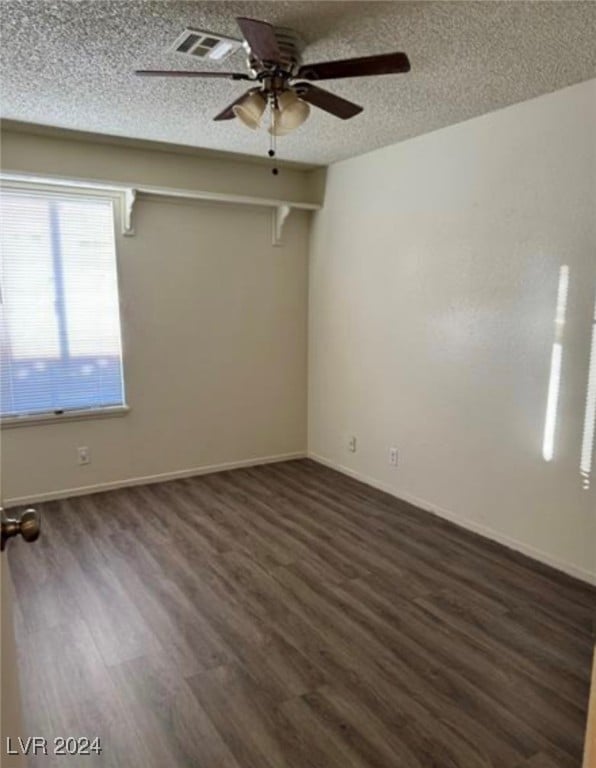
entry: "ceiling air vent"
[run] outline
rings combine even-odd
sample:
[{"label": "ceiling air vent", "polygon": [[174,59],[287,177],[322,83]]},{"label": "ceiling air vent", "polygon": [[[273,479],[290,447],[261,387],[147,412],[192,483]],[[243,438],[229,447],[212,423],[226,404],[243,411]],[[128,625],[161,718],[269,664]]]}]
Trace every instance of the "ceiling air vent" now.
[{"label": "ceiling air vent", "polygon": [[242,46],[242,41],[237,39],[227,37],[209,32],[188,28],[177,38],[171,49],[172,51],[189,56],[217,61],[221,61],[227,58]]}]

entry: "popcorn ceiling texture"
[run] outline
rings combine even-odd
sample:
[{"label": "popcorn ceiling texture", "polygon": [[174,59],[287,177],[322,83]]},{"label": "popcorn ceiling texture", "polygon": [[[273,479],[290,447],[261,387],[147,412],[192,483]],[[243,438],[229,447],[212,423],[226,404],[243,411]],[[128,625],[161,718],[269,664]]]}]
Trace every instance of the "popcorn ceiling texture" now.
[{"label": "popcorn ceiling texture", "polygon": [[217,2],[117,0],[4,0],[0,5],[2,34],[1,57],[1,117],[27,122],[262,156],[268,148],[268,134],[252,132],[238,122],[214,123],[212,117],[247,88],[242,82],[197,80],[141,79],[134,76],[134,68],[206,68],[245,71],[242,51],[222,64],[195,62],[166,50],[187,25],[239,37],[235,16],[246,15],[296,29],[306,42],[305,62],[403,50],[409,55],[413,70],[408,75],[329,81],[320,85],[365,106],[365,113],[345,122],[314,109],[308,122],[295,133],[278,141],[279,156],[284,159],[325,164],[387,145],[591,78],[596,77],[596,2]]}]

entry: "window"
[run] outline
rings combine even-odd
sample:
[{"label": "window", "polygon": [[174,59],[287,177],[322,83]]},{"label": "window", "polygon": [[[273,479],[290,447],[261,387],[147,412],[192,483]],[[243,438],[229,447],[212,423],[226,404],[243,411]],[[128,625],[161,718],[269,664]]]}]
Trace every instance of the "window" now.
[{"label": "window", "polygon": [[121,410],[125,406],[114,226],[114,196],[63,189],[21,187],[7,185],[0,192],[1,303],[0,308],[1,347],[0,352],[0,416],[9,420],[31,417],[85,414]]}]

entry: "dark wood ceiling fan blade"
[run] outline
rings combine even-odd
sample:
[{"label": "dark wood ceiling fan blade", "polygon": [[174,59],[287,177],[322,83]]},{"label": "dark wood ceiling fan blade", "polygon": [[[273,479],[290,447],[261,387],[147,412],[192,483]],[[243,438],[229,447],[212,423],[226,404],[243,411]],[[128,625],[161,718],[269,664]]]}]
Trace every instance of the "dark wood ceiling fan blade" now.
[{"label": "dark wood ceiling fan blade", "polygon": [[244,93],[239,97],[231,103],[223,110],[217,115],[213,119],[216,121],[220,121],[234,119],[236,116],[233,111],[233,107],[234,107],[244,101],[250,94],[255,92],[260,91],[260,88],[251,88]]},{"label": "dark wood ceiling fan blade", "polygon": [[410,70],[410,63],[406,54],[401,52],[393,53],[310,64],[304,65],[299,68],[297,76],[309,80],[316,81],[316,80],[379,75],[387,74],[404,73]]},{"label": "dark wood ceiling fan blade", "polygon": [[307,102],[344,120],[351,118],[363,111],[363,107],[311,84],[307,82],[300,82],[293,86],[296,93],[302,100]]},{"label": "dark wood ceiling fan blade", "polygon": [[183,70],[136,70],[135,74],[141,76],[170,77],[188,77],[211,78],[219,78],[231,80],[245,80],[252,81],[255,79],[243,73],[227,72],[205,71]]},{"label": "dark wood ceiling fan blade", "polygon": [[237,17],[236,21],[253,54],[262,62],[278,62],[281,58],[281,54],[273,26],[266,22],[245,17]]}]

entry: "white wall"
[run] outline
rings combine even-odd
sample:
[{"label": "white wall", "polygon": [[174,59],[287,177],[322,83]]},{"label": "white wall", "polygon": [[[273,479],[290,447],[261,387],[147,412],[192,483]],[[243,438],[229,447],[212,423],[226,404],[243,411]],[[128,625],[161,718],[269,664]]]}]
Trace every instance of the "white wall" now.
[{"label": "white wall", "polygon": [[[386,489],[582,576],[596,578],[596,476],[590,490],[582,490],[579,466],[596,278],[596,81],[591,81],[332,166],[328,174],[324,209],[316,216],[311,237],[309,342],[309,452]],[[570,277],[554,460],[547,464],[541,454],[560,265],[569,265]],[[399,450],[399,469],[389,467],[388,448],[394,444]],[[347,436],[357,435],[357,452],[347,452]]]},{"label": "white wall", "polygon": [[[286,222],[283,248],[271,246],[271,213],[270,209],[156,199],[140,199],[135,208],[135,237],[117,239],[124,342],[126,390],[131,411],[125,417],[3,429],[1,445],[2,495],[5,502],[91,487],[116,485],[129,480],[304,452],[306,445],[306,332],[308,213],[294,211]],[[7,169],[171,186],[190,187],[303,200],[308,186],[306,173],[286,169],[275,179],[268,168],[257,165],[7,132],[3,136],[3,167]],[[78,467],[75,447],[83,445],[91,450],[91,465]]]}]

